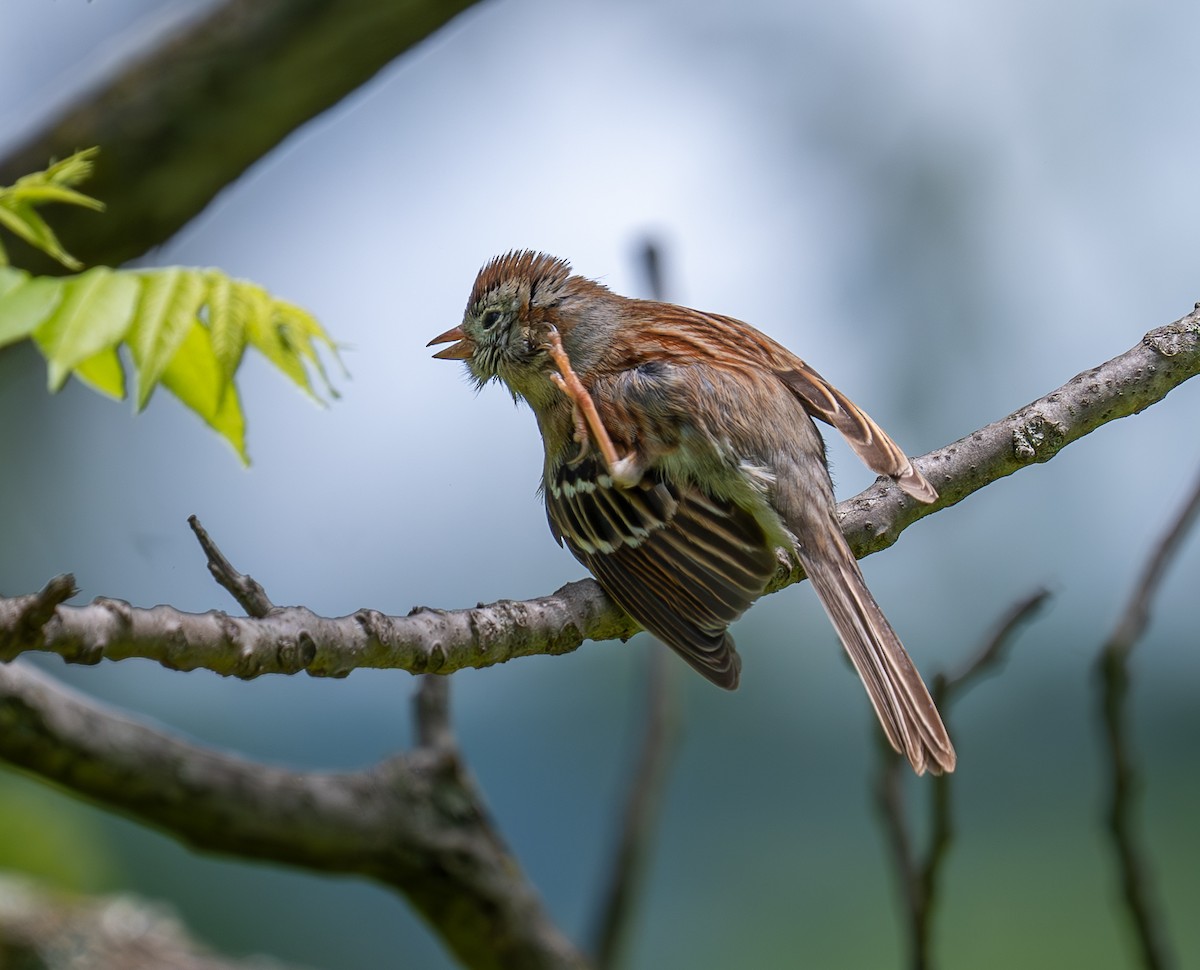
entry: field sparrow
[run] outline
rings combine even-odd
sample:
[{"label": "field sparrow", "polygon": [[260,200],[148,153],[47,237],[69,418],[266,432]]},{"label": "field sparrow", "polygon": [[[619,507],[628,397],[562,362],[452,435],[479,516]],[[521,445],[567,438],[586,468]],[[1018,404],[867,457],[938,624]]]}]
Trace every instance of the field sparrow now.
[{"label": "field sparrow", "polygon": [[777,547],[799,558],[870,696],[887,737],[918,773],[953,771],[956,754],[925,684],[867,587],[837,522],[833,490],[814,417],[839,430],[870,469],[891,478],[916,501],[933,502],[938,494],[893,441],[863,412],[790,351],[739,320],[664,303],[625,298],[586,278],[572,275],[568,262],[532,251],[515,251],[493,259],[478,273],[462,323],[429,343],[454,343],[433,356],[464,361],[478,386],[497,378],[533,409],[544,443],[543,490],[551,531],[590,570],[610,597],[714,684],[736,688],[741,663],[726,628],[758,598],[778,568]]}]

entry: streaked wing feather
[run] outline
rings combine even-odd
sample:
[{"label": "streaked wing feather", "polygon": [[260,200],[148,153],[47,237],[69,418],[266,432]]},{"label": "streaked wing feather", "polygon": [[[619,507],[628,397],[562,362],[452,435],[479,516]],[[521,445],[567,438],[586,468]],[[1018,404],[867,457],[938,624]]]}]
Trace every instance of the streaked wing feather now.
[{"label": "streaked wing feather", "polygon": [[636,341],[630,340],[619,347],[623,355],[610,363],[616,368],[632,370],[648,362],[674,362],[685,364],[718,356],[728,364],[762,373],[773,372],[797,397],[812,416],[838,429],[866,465],[878,474],[891,476],[906,493],[927,504],[936,500],[937,492],[890,437],[864,412],[802,360],[775,341],[735,318],[664,303],[646,303],[647,313],[653,313],[654,326],[638,328]]},{"label": "streaked wing feather", "polygon": [[616,487],[594,458],[573,466],[564,466],[546,490],[547,511],[553,531],[592,572],[610,596],[646,628],[682,655],[694,668],[722,687],[736,687],[740,665],[726,629],[761,593],[776,567],[774,552],[753,515],[729,501],[708,497],[693,487],[668,484],[649,475],[633,488]]},{"label": "streaked wing feather", "polygon": [[736,689],[741,667],[731,637],[725,631],[707,632],[686,619],[676,606],[664,603],[657,587],[646,582],[646,575],[640,567],[647,563],[614,562],[614,557],[601,557],[587,563],[608,594],[647,629],[678,653],[698,672],[717,685],[726,689]]},{"label": "streaked wing feather", "polygon": [[856,453],[873,472],[892,477],[905,492],[922,502],[931,503],[937,499],[937,491],[912,464],[908,457],[890,437],[863,411],[804,362],[794,358],[789,369],[777,371],[778,376],[798,397],[812,416],[832,426],[843,435]]}]

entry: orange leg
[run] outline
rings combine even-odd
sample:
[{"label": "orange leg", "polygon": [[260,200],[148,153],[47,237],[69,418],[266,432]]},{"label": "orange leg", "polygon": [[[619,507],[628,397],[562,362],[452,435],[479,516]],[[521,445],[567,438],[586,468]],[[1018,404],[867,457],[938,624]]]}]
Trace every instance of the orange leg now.
[{"label": "orange leg", "polygon": [[563,347],[561,337],[556,328],[551,327],[548,334],[548,351],[559,373],[549,375],[551,379],[572,402],[576,441],[581,441],[581,450],[576,460],[583,457],[587,450],[589,429],[609,471],[618,485],[629,487],[641,479],[641,473],[632,454],[623,459],[618,457],[616,450],[601,420],[592,397],[575,372]]}]

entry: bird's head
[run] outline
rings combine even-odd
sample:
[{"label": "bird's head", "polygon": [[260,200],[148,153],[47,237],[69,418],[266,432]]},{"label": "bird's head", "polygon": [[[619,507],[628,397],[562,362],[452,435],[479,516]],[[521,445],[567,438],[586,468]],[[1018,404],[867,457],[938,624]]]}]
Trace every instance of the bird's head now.
[{"label": "bird's head", "polygon": [[512,392],[534,403],[536,398],[551,391],[546,340],[550,327],[559,323],[558,310],[568,288],[571,267],[565,261],[529,250],[510,252],[492,259],[477,275],[461,324],[434,338],[427,346],[453,342],[433,357],[464,360],[474,381],[480,386],[494,379],[502,380]]}]

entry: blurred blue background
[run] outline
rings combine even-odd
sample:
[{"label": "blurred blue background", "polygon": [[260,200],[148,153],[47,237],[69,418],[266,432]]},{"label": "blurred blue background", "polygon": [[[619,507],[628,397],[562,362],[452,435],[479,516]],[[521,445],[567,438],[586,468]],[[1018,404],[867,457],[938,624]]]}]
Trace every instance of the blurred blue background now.
[{"label": "blurred blue background", "polygon": [[[470,10],[265,158],[145,264],[215,265],[312,310],[348,349],[341,401],[320,411],[253,357],[242,374],[252,469],[164,393],[140,417],[75,385],[49,398],[41,359],[26,346],[0,355],[0,592],[32,592],[58,571],[74,571],[83,593],[190,609],[233,608],[209,577],[185,520],[195,512],[237,566],[261,580],[274,600],[339,615],[363,606],[394,612],[545,594],[583,571],[549,536],[535,490],[541,451],[532,419],[496,387],[474,396],[454,364],[431,360],[424,342],[457,322],[477,267],[509,247],[543,248],[627,295],[645,295],[635,256],[645,237],[662,243],[671,298],[746,319],[803,355],[917,455],[1011,412],[1185,313],[1200,296],[1200,94],[1194,65],[1200,6],[1184,2],[785,3],[491,1]],[[1023,634],[1004,670],[965,696],[949,717],[958,749],[956,839],[935,934],[944,966],[1128,967],[1132,958],[1102,820],[1093,656],[1113,625],[1147,553],[1200,470],[1200,384],[1192,382],[1146,413],[1103,428],[1046,465],[1029,469],[912,528],[893,549],[864,563],[868,581],[927,677],[969,656],[1011,602],[1042,583],[1055,589],[1052,608]],[[870,802],[875,719],[806,585],[762,600],[738,625],[744,686],[730,696],[681,671],[683,734],[629,952],[631,967],[898,967],[905,951],[890,868]],[[502,829],[564,927],[578,938],[589,922],[636,738],[646,639],[454,676],[455,724]],[[0,860],[16,864],[31,817],[61,832],[58,881],[91,889],[128,888],[170,901],[200,937],[231,953],[268,953],[318,968],[443,967],[451,963],[399,898],[365,883],[198,856],[161,837],[6,772],[0,779]],[[409,744],[410,676],[360,670],[344,682],[272,677],[247,684],[135,662],[73,670],[52,659],[41,664],[79,688],[192,738],[288,766],[362,767]],[[1163,587],[1149,636],[1135,653],[1134,730],[1146,787],[1142,820],[1181,965],[1200,964],[1200,809],[1197,600],[1200,541],[1194,535]],[[0,153],[200,5],[182,1],[10,3],[0,38]],[[829,442],[842,497],[872,481],[840,442]]]}]

